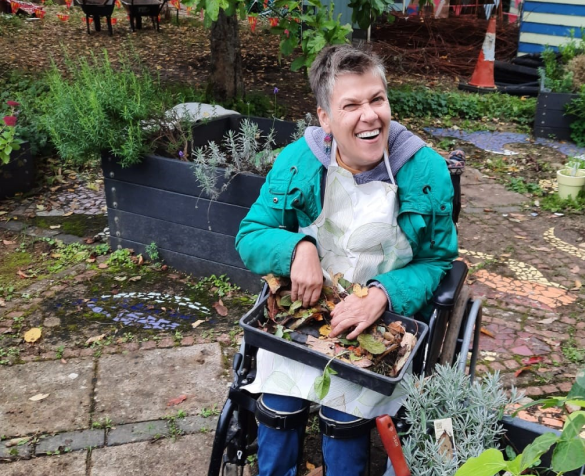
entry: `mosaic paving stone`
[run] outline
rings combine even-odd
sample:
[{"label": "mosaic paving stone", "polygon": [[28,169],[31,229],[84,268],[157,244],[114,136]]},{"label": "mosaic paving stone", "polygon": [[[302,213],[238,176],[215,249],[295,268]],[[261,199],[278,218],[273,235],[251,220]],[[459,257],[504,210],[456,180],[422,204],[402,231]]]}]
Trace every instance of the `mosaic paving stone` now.
[{"label": "mosaic paving stone", "polygon": [[515,153],[505,148],[505,144],[524,143],[528,142],[553,148],[558,150],[568,156],[575,156],[585,154],[585,148],[579,147],[570,143],[564,143],[542,138],[535,139],[533,143],[531,137],[527,134],[504,132],[481,131],[469,132],[459,130],[440,128],[424,128],[425,131],[436,137],[452,137],[469,142],[481,149],[494,153],[508,155],[515,155]]}]

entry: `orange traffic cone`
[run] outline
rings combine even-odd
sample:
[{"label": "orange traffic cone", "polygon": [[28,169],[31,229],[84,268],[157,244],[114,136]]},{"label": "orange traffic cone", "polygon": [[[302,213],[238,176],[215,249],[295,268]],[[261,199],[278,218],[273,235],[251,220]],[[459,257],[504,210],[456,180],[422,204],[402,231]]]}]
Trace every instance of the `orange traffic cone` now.
[{"label": "orange traffic cone", "polygon": [[495,43],[496,39],[496,17],[494,15],[489,21],[486,34],[475,69],[468,84],[472,86],[483,88],[496,88],[494,80]]}]

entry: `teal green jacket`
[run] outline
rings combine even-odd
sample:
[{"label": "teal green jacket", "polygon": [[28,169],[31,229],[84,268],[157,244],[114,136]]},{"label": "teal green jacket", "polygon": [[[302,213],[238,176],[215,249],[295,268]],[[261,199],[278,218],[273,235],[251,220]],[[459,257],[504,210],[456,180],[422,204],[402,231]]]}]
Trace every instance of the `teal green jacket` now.
[{"label": "teal green jacket", "polygon": [[[374,277],[371,281],[378,281],[385,289],[390,297],[392,310],[398,314],[411,315],[419,311],[428,303],[445,272],[451,268],[452,261],[457,258],[457,233],[451,217],[453,196],[453,188],[445,160],[429,147],[423,147],[402,166],[395,177],[398,187],[399,209],[398,224],[406,235],[413,252],[413,260],[404,267]],[[303,239],[315,240],[297,231],[301,227],[305,227],[314,222],[321,212],[321,177],[326,170],[309,148],[305,139],[301,138],[284,149],[278,157],[261,190],[260,195],[241,224],[236,240],[236,247],[246,267],[252,271],[261,275],[272,273],[278,276],[290,276],[291,261],[295,247]]]}]

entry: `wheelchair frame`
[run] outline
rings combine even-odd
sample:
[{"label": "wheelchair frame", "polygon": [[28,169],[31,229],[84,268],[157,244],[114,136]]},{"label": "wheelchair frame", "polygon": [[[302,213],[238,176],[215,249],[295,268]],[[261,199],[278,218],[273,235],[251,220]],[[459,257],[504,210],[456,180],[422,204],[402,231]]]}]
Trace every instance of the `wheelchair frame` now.
[{"label": "wheelchair frame", "polygon": [[[455,261],[451,270],[445,276],[434,294],[433,301],[435,307],[430,320],[427,342],[413,361],[413,372],[417,374],[423,373],[429,375],[440,358],[443,344],[447,335],[454,332],[457,336],[455,356],[448,362],[457,365],[464,372],[467,365],[468,350],[472,349],[469,364],[469,375],[473,381],[479,349],[479,340],[481,324],[481,300],[469,298],[459,306],[464,314],[462,319],[455,319],[454,312],[459,297],[466,294],[462,292],[468,269],[463,261]],[[208,473],[208,476],[221,476],[242,474],[248,457],[257,452],[255,411],[257,395],[253,395],[240,388],[252,382],[255,376],[255,359],[257,348],[243,342],[239,352],[235,355],[233,364],[234,380],[219,418],[216,430]],[[265,287],[257,300],[262,299],[269,290]],[[455,327],[449,325],[458,321],[462,324]],[[399,421],[397,427],[401,426]]]}]

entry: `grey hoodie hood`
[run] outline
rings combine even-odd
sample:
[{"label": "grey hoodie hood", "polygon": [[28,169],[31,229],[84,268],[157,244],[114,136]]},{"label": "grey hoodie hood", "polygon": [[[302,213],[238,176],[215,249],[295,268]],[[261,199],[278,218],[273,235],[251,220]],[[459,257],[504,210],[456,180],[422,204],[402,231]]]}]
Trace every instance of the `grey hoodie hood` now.
[{"label": "grey hoodie hood", "polygon": [[[417,152],[427,145],[422,139],[406,129],[407,128],[395,121],[391,121],[388,145],[390,166],[394,177],[403,165]],[[309,147],[312,152],[316,157],[325,167],[329,166],[331,160],[330,153],[325,151],[324,143],[325,131],[320,127],[311,126],[306,129],[304,136]],[[388,175],[383,161],[373,169],[353,176],[357,183],[365,183],[375,180],[388,180]]]}]

